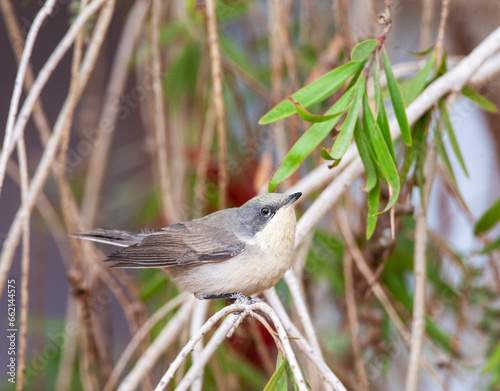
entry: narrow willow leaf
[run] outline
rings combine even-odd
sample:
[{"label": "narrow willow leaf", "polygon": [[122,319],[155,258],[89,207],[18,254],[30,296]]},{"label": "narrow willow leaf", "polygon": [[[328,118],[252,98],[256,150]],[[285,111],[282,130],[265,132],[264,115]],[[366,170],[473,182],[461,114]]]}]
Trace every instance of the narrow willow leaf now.
[{"label": "narrow willow leaf", "polygon": [[468,178],[468,171],[455,135],[455,133],[452,125],[445,105],[444,100],[439,100],[439,107],[445,127],[446,127],[450,142],[451,145],[456,157],[460,164],[463,170]]},{"label": "narrow willow leaf", "polygon": [[413,142],[412,146],[407,149],[404,161],[400,171],[400,179],[401,183],[405,183],[408,174],[413,164],[416,159],[418,154],[421,149],[425,149],[426,131],[430,117],[427,113],[417,121],[413,127]]},{"label": "narrow willow leaf", "polygon": [[366,184],[362,190],[368,191],[372,190],[378,182],[378,177],[376,167],[370,150],[370,146],[366,138],[362,128],[358,120],[354,129],[354,137],[357,148],[360,156],[365,168],[366,176],[367,180]]},{"label": "narrow willow leaf", "polygon": [[387,115],[383,101],[382,95],[380,95],[379,110],[378,112],[377,123],[381,131],[385,141],[388,147],[394,162],[396,162],[395,153],[389,126]]},{"label": "narrow willow leaf", "polygon": [[498,109],[494,103],[484,96],[480,94],[474,90],[466,86],[461,90],[461,91],[464,96],[465,96],[481,108],[487,111],[495,113],[499,110]]},{"label": "narrow willow leaf", "polygon": [[445,147],[443,142],[441,133],[438,129],[434,129],[434,138],[437,150],[440,157],[442,161],[446,171],[453,185],[458,193],[458,188],[455,176]]},{"label": "narrow willow leaf", "polygon": [[500,367],[500,342],[499,342],[489,357],[481,373],[486,373]]},{"label": "narrow willow leaf", "polygon": [[395,113],[401,132],[403,138],[406,143],[409,147],[412,143],[411,131],[409,126],[403,101],[399,87],[395,76],[392,69],[386,50],[384,48],[383,53],[383,60],[384,70],[386,75],[388,87]]},{"label": "narrow willow leaf", "polygon": [[359,111],[362,103],[362,99],[365,91],[365,76],[363,76],[359,79],[359,83],[355,87],[356,90],[353,102],[348,112],[348,113],[330,153],[333,158],[337,160],[340,160],[347,150],[353,138],[354,128],[359,115]]},{"label": "narrow willow leaf", "polygon": [[298,115],[304,120],[308,122],[315,123],[327,122],[328,121],[335,118],[337,116],[343,113],[336,113],[328,115],[318,115],[311,113],[305,109],[303,105],[299,102],[295,101],[292,97],[289,97],[288,100],[292,102],[295,108]]},{"label": "narrow willow leaf", "polygon": [[474,232],[475,236],[476,235],[486,232],[500,221],[500,197],[495,202],[480,218],[476,224]]},{"label": "narrow willow leaf", "polygon": [[351,53],[351,58],[353,61],[358,63],[366,60],[373,52],[379,43],[379,41],[375,39],[369,39],[364,41],[357,44],[353,49]]},{"label": "narrow willow leaf", "polygon": [[[350,62],[335,69],[327,73],[315,81],[301,89],[292,95],[292,98],[301,102],[304,107],[307,107],[322,100],[331,95],[351,77],[364,64],[358,63]],[[295,109],[293,104],[289,100],[285,99],[267,113],[259,120],[259,124],[268,124],[287,117],[295,113]]]},{"label": "narrow willow leaf", "polygon": [[479,253],[482,254],[488,254],[496,250],[500,249],[500,237],[499,237],[490,243],[482,249]]},{"label": "narrow willow leaf", "polygon": [[350,88],[326,113],[327,115],[331,113],[340,113],[333,119],[329,121],[312,125],[310,129],[298,140],[290,150],[279,168],[274,175],[269,185],[269,191],[272,192],[276,187],[293,173],[305,159],[323,140],[331,131],[342,116],[342,111],[347,110],[351,103],[352,98],[354,94],[354,88]]},{"label": "narrow willow leaf", "polygon": [[425,50],[418,52],[408,52],[411,54],[417,56],[425,56],[431,52],[434,49],[435,45],[432,45],[431,47]]},{"label": "narrow willow leaf", "polygon": [[325,148],[322,148],[321,153],[321,157],[325,160],[331,161],[335,160],[334,158],[330,156],[328,152],[327,152]]},{"label": "narrow willow leaf", "polygon": [[377,180],[376,186],[371,189],[368,195],[368,211],[367,224],[366,235],[367,239],[370,239],[375,229],[378,217],[378,213],[380,194],[380,185]]},{"label": "narrow willow leaf", "polygon": [[363,100],[363,115],[366,120],[366,124],[370,129],[373,125],[373,132],[371,140],[377,159],[378,163],[392,190],[392,194],[384,210],[378,214],[384,213],[392,207],[396,202],[398,198],[400,190],[400,180],[396,164],[392,157],[390,149],[386,142],[378,123],[376,123],[367,100],[366,95]]},{"label": "narrow willow leaf", "polygon": [[430,317],[426,315],[425,322],[425,328],[428,335],[431,340],[435,345],[443,347],[444,351],[455,356],[458,354],[454,349],[451,340],[450,334],[441,329],[435,321]]},{"label": "narrow willow leaf", "polygon": [[435,63],[435,57],[434,55],[429,58],[424,66],[411,80],[406,83],[401,85],[401,91],[403,98],[404,104],[407,105],[411,103],[424,89],[426,85]]},{"label": "narrow willow leaf", "polygon": [[278,355],[278,358],[275,371],[271,378],[265,387],[263,391],[274,391],[283,389],[283,383],[285,386],[286,391],[286,374],[285,370],[286,366],[286,360],[283,359],[281,355]]}]

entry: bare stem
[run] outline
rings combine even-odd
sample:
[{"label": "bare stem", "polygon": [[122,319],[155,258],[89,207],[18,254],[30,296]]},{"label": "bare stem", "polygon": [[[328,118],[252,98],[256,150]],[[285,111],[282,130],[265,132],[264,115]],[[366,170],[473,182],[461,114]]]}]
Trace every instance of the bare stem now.
[{"label": "bare stem", "polygon": [[186,325],[195,303],[194,297],[190,296],[175,315],[168,323],[166,327],[161,332],[136,363],[134,367],[125,378],[117,389],[119,391],[132,391],[136,389],[141,380],[149,370],[151,370],[160,357],[168,348],[172,344],[182,328]]},{"label": "bare stem", "polygon": [[[186,359],[187,355],[204,335],[221,319],[235,312],[241,312],[240,316],[246,316],[255,311],[260,311],[266,314],[272,321],[284,349],[285,356],[294,374],[295,380],[299,390],[307,390],[303,377],[283,325],[275,312],[269,305],[260,302],[249,304],[243,304],[238,302],[220,310],[210,318],[188,342],[180,352],[158,384],[155,391],[163,391],[173,378],[176,371],[182,362]],[[199,371],[205,366],[208,360],[217,348],[224,340],[227,334],[239,318],[236,316],[231,316],[226,319],[212,337],[205,347],[196,361],[176,388],[177,391],[185,390],[189,387]],[[260,320],[257,315],[256,319]]]},{"label": "bare stem", "polygon": [[444,50],[444,41],[446,28],[448,19],[449,11],[449,6],[450,0],[442,0],[442,5],[440,22],[436,44],[435,50],[437,57],[438,64],[440,64],[443,50]]},{"label": "bare stem", "polygon": [[[93,150],[89,159],[88,168],[85,180],[82,202],[81,215],[87,228],[94,225],[99,208],[100,198],[108,161],[108,154],[114,134],[117,117],[119,112],[116,108],[116,104],[119,100],[125,86],[129,69],[129,65],[139,34],[141,33],[150,2],[149,0],[137,0],[129,12],[113,62],[112,69],[106,89],[104,103],[99,120],[96,138],[93,143]],[[152,83],[156,83],[156,78]]]},{"label": "bare stem", "polygon": [[114,368],[104,388],[104,391],[109,391],[115,389],[120,375],[125,370],[126,366],[134,352],[155,325],[169,313],[187,299],[188,299],[189,295],[184,293],[177,296],[165,304],[152,315],[148,319],[133,336],[131,340],[123,351]]},{"label": "bare stem", "polygon": [[[98,10],[106,1],[111,2],[111,0],[95,0],[82,10],[65,35],[42,68],[23,104],[12,131],[5,137],[0,158],[0,193],[2,188],[7,163],[17,141],[23,133],[34,106],[38,99],[43,88],[52,74],[55,68],[74,41],[79,32],[90,17],[95,14]],[[3,286],[2,277],[0,272],[0,286]]]},{"label": "bare stem", "polygon": [[360,336],[360,329],[358,317],[357,308],[355,297],[353,276],[352,257],[349,252],[346,252],[344,256],[344,264],[343,262],[344,270],[345,290],[347,309],[347,314],[351,331],[351,340],[354,356],[360,391],[368,391],[369,389],[368,378],[365,366],[363,360],[362,351],[359,340]]},{"label": "bare stem", "polygon": [[[29,285],[30,253],[30,215],[26,214],[23,218],[23,240],[21,266],[21,306],[19,346],[19,355],[17,372],[18,376],[16,384],[16,390],[19,391],[23,390],[24,380],[25,360],[26,356],[27,340],[28,319]],[[27,200],[29,189],[29,180],[28,167],[25,144],[24,137],[21,137],[18,142],[17,147],[19,162],[21,197],[24,202]]]},{"label": "bare stem", "polygon": [[30,28],[19,65],[15,81],[13,93],[9,110],[4,140],[0,162],[0,196],[3,185],[4,178],[6,170],[6,164],[14,146],[13,142],[14,138],[14,126],[20,98],[23,87],[25,77],[35,40],[42,25],[47,16],[51,15],[56,0],[47,0],[36,16]]},{"label": "bare stem", "polygon": [[436,171],[437,153],[436,148],[432,143],[428,149],[424,170],[424,176],[425,180],[423,193],[424,197],[417,213],[415,236],[414,259],[414,273],[415,285],[413,307],[413,315],[411,340],[408,369],[406,379],[406,391],[416,391],[418,386],[418,379],[422,350],[423,340],[425,333],[426,279],[426,259],[427,237],[427,207],[429,204],[430,195]]},{"label": "bare stem", "polygon": [[206,14],[208,37],[209,48],[211,65],[213,98],[217,121],[218,145],[218,183],[219,209],[223,209],[227,207],[227,203],[226,199],[227,195],[228,176],[227,167],[227,140],[225,118],[225,112],[222,85],[222,73],[220,49],[219,45],[215,7],[215,0],[206,0]]}]

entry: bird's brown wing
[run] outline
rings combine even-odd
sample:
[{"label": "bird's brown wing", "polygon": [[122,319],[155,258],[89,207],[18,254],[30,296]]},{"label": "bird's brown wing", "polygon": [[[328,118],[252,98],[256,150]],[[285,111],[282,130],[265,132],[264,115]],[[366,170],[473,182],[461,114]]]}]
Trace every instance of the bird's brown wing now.
[{"label": "bird's brown wing", "polygon": [[232,232],[198,221],[197,225],[190,222],[175,224],[147,236],[140,242],[109,255],[107,261],[115,262],[114,267],[129,267],[134,268],[184,266],[190,266],[202,263],[217,262],[229,259],[242,252],[246,246]]}]

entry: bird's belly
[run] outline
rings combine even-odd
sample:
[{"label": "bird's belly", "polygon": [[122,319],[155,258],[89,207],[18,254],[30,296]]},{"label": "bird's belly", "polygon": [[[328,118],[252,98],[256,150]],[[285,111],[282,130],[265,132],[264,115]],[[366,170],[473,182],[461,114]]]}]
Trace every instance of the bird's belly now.
[{"label": "bird's belly", "polygon": [[293,243],[270,255],[257,246],[252,246],[233,258],[225,261],[188,267],[179,267],[169,268],[169,272],[174,280],[185,289],[193,293],[204,295],[215,295],[240,292],[247,296],[259,293],[274,286],[291,266]]}]

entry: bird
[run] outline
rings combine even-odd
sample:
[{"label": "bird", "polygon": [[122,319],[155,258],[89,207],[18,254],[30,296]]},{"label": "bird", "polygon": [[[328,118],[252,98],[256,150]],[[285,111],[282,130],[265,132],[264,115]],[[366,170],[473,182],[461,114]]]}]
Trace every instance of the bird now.
[{"label": "bird", "polygon": [[290,195],[275,193],[259,194],[239,207],[224,209],[210,214],[204,217],[174,224],[151,233],[134,233],[125,231],[108,229],[95,229],[72,235],[78,238],[119,246],[123,248],[110,254],[105,261],[118,268],[163,268],[182,289],[192,293],[199,299],[247,299],[274,286],[292,265],[296,226],[295,203],[303,193],[298,192]]}]

